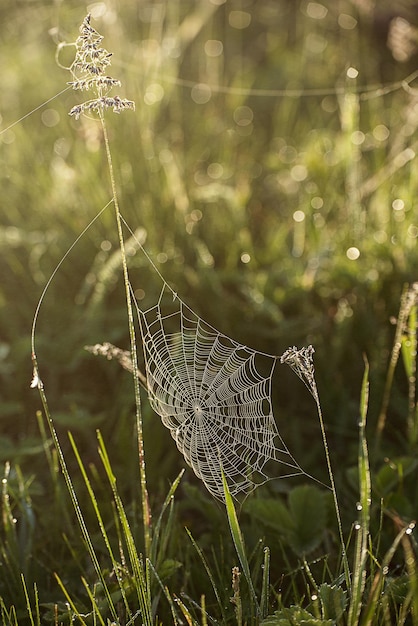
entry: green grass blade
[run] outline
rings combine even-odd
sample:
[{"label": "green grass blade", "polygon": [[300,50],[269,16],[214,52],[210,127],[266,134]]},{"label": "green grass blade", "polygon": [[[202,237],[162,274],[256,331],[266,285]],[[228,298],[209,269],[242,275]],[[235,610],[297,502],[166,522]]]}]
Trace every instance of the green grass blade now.
[{"label": "green grass blade", "polygon": [[193,537],[189,529],[186,527],[186,531],[198,555],[207,574],[213,589],[217,602],[222,618],[225,622],[226,617],[223,604],[211,570],[207,561],[202,551],[197,543]]},{"label": "green grass blade", "polygon": [[74,616],[78,619],[81,626],[88,626],[87,622],[82,618],[86,617],[80,613],[74,603],[63,582],[59,576],[55,573],[55,577],[61,590],[63,593],[73,614],[71,617],[71,622],[74,622]]},{"label": "green grass blade", "polygon": [[5,605],[2,597],[0,597],[0,617],[2,626],[18,626],[18,622],[15,607],[13,606],[8,610]]},{"label": "green grass blade", "polygon": [[403,528],[398,534],[386,554],[381,564],[381,566],[372,583],[364,613],[360,622],[360,626],[371,626],[374,622],[374,617],[377,609],[385,579],[389,572],[389,567],[396,551],[406,535],[410,534],[415,525],[411,524]]},{"label": "green grass blade", "polygon": [[25,579],[22,573],[21,578],[26,602],[26,606],[28,613],[31,626],[40,626],[39,612],[39,608],[37,598],[36,585],[35,587],[35,591],[36,621],[35,621],[33,612],[30,601]]},{"label": "green grass blade", "polygon": [[194,619],[189,610],[186,606],[178,596],[174,596],[175,601],[176,603],[179,607],[188,625],[189,626],[199,626],[198,622]]},{"label": "green grass blade", "polygon": [[[151,549],[150,554],[150,559],[152,563],[157,564],[159,553],[163,555],[165,551],[164,547],[168,539],[169,531],[169,523],[162,533],[162,521],[167,508],[172,505],[175,493],[183,476],[185,470],[183,469],[178,475],[169,490],[163,504],[158,518],[152,533]],[[160,545],[160,536],[162,545]]]},{"label": "green grass blade", "polygon": [[175,606],[173,600],[169,591],[168,587],[164,585],[159,576],[155,568],[149,559],[147,561],[147,565],[152,572],[169,604],[171,612],[173,618],[173,622],[174,626],[177,626],[179,623]]},{"label": "green grass blade", "polygon": [[116,482],[116,478],[113,473],[108,455],[102,438],[100,432],[97,433],[99,444],[99,454],[106,472],[112,491],[117,510],[131,565],[136,587],[137,595],[141,611],[142,623],[148,626],[152,626],[153,622],[152,617],[152,608],[151,595],[148,578],[144,569],[143,563],[137,551],[135,542],[125,510],[121,499],[117,490]]},{"label": "green grass blade", "polygon": [[359,521],[356,525],[356,532],[355,557],[351,593],[351,598],[348,616],[348,626],[354,626],[358,623],[360,613],[364,600],[364,591],[366,583],[370,524],[371,486],[370,471],[367,444],[365,430],[367,417],[369,386],[369,367],[366,360],[362,384],[360,406],[359,449],[358,459],[360,500],[357,506],[359,514]]},{"label": "green grass blade", "polygon": [[262,618],[267,617],[269,604],[270,570],[270,548],[265,546],[264,551],[263,571],[262,582],[262,586],[260,604],[260,608]]},{"label": "green grass blade", "polygon": [[250,569],[246,554],[244,543],[235,508],[232,497],[229,490],[225,475],[222,470],[222,475],[225,499],[226,508],[228,520],[232,537],[240,563],[250,591],[250,598],[257,614],[261,614],[259,605],[251,577]]},{"label": "green grass blade", "polygon": [[378,419],[376,430],[376,441],[375,445],[377,450],[380,443],[381,436],[386,424],[387,413],[396,366],[398,362],[402,344],[402,338],[412,306],[414,301],[411,297],[411,290],[408,285],[405,285],[402,292],[399,311],[397,319],[396,329],[392,349],[389,365],[387,371],[383,395],[382,403]]},{"label": "green grass blade", "polygon": [[408,380],[408,416],[407,420],[408,428],[408,438],[411,445],[416,444],[418,433],[418,418],[416,400],[416,375],[417,343],[417,298],[416,291],[413,286],[410,290],[414,297],[414,303],[410,308],[406,332],[402,338],[402,354],[406,373]]},{"label": "green grass blade", "polygon": [[84,578],[82,578],[82,582],[92,605],[93,609],[93,613],[94,617],[98,620],[98,623],[102,626],[106,626],[106,625],[102,616],[99,608],[92,592],[87,582]]},{"label": "green grass blade", "polygon": [[[40,379],[38,378],[37,384],[42,403],[54,445],[57,452],[59,462],[64,478],[73,506],[88,552],[98,579],[103,583],[103,588],[107,598],[112,617],[116,621],[118,617],[109,592],[105,582],[99,562],[93,545],[90,536],[72,481],[59,440],[51,415],[44,387]],[[33,359],[34,371],[38,377],[38,368],[35,355],[33,354]]]},{"label": "green grass blade", "polygon": [[[69,432],[69,439],[79,467],[91,501],[101,533],[105,543],[108,553],[110,557],[113,569],[117,577],[121,593],[128,615],[130,615],[130,611],[126,597],[123,582],[120,577],[118,564],[114,556],[110,541],[105,527],[97,500],[78,450],[72,435]],[[105,580],[100,569],[99,579],[105,591],[112,612],[116,614],[117,610],[113,602]]]},{"label": "green grass blade", "polygon": [[[209,618],[210,623],[216,625],[214,626],[221,624],[209,614],[206,609],[206,599],[204,595],[201,595],[200,602],[195,600],[183,592],[182,597],[188,601],[195,609],[201,613],[201,619],[202,621],[200,626],[207,626]],[[224,619],[223,623],[226,623]]]}]

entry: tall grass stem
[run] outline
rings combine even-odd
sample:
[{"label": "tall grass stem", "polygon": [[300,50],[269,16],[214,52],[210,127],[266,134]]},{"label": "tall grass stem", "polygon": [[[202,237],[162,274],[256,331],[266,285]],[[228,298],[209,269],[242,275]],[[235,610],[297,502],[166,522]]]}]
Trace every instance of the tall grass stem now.
[{"label": "tall grass stem", "polygon": [[149,503],[147,487],[144,449],[142,415],[141,409],[140,386],[139,380],[137,374],[138,369],[137,346],[134,319],[131,296],[127,260],[122,225],[121,215],[119,207],[117,192],[109,141],[105,119],[102,111],[99,111],[99,115],[103,132],[107,160],[109,171],[112,195],[114,204],[119,242],[121,253],[123,273],[125,288],[130,341],[133,378],[136,410],[136,417],[137,437],[139,460],[140,482],[144,531],[145,554],[148,558],[151,548],[151,513]]},{"label": "tall grass stem", "polygon": [[352,586],[351,591],[351,598],[348,616],[348,626],[357,626],[363,602],[367,575],[368,547],[370,527],[371,483],[367,444],[365,431],[367,415],[369,387],[368,377],[369,373],[369,367],[366,360],[361,393],[360,410],[359,439],[358,467],[359,473],[360,500],[357,506],[360,519],[355,525],[356,536]]}]

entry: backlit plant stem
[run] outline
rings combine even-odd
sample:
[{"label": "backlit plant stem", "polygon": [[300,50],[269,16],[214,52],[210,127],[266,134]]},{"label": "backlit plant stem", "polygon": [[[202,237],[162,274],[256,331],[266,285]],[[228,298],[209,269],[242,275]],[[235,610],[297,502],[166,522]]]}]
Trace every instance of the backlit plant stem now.
[{"label": "backlit plant stem", "polygon": [[143,439],[143,430],[141,409],[140,388],[139,379],[136,373],[138,370],[137,347],[135,328],[131,297],[129,277],[122,225],[110,148],[106,125],[103,112],[99,110],[99,115],[103,131],[105,146],[110,178],[112,195],[114,204],[119,242],[121,253],[123,273],[125,289],[130,341],[136,410],[136,421],[139,459],[140,480],[142,503],[142,510],[144,529],[145,553],[148,557],[150,553],[151,537],[151,515],[149,503],[146,479],[146,474]]}]

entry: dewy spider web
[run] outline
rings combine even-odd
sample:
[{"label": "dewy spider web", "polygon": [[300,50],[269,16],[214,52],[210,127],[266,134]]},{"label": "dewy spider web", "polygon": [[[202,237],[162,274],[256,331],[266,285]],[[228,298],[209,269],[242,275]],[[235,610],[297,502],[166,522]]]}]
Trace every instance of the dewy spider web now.
[{"label": "dewy spider web", "polygon": [[257,486],[271,479],[267,472],[267,465],[273,460],[281,466],[281,477],[305,474],[289,451],[280,435],[273,414],[271,395],[272,378],[276,362],[279,358],[252,350],[221,333],[201,319],[178,297],[165,282],[159,300],[155,306],[143,311],[138,308],[145,358],[148,393],[151,405],[171,434],[184,458],[214,497],[224,500],[222,470],[226,478],[230,492],[237,499],[244,497]]}]

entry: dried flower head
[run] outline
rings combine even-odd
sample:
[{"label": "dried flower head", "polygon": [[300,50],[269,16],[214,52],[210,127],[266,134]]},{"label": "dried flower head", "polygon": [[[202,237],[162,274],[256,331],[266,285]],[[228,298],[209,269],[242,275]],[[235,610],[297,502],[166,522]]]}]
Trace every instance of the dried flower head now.
[{"label": "dried flower head", "polygon": [[305,384],[315,399],[317,399],[318,395],[315,378],[315,371],[313,359],[314,349],[312,345],[299,349],[294,346],[285,351],[285,352],[280,359],[281,363],[285,363],[291,367],[291,368]]},{"label": "dried flower head", "polygon": [[91,17],[89,13],[84,19],[80,29],[80,35],[75,42],[76,50],[76,56],[70,68],[73,78],[68,84],[75,90],[85,91],[92,90],[97,94],[95,98],[76,105],[70,110],[69,115],[73,115],[77,120],[83,112],[95,112],[101,114],[105,109],[110,108],[117,114],[126,109],[135,110],[135,105],[133,101],[123,99],[118,96],[108,96],[109,91],[116,86],[120,86],[120,81],[105,74],[110,64],[111,53],[101,46],[103,38],[90,24]]}]

